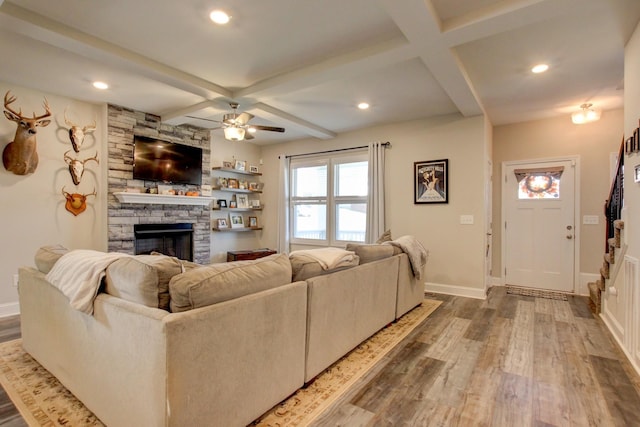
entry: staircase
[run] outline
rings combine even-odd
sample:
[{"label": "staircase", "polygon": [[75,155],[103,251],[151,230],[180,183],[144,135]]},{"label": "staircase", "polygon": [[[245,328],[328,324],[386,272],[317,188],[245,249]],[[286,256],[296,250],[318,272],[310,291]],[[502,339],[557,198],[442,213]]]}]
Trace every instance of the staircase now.
[{"label": "staircase", "polygon": [[627,246],[622,244],[622,232],[624,228],[624,223],[621,219],[621,215],[623,206],[623,179],[624,151],[625,141],[623,140],[619,150],[617,170],[611,186],[609,197],[605,203],[606,229],[605,250],[603,266],[600,269],[600,279],[595,282],[588,283],[591,310],[596,314],[601,313],[601,299],[602,293],[609,287],[611,292],[615,293],[615,288],[606,285],[614,282],[620,268],[621,262],[616,265],[616,260],[622,261]]}]

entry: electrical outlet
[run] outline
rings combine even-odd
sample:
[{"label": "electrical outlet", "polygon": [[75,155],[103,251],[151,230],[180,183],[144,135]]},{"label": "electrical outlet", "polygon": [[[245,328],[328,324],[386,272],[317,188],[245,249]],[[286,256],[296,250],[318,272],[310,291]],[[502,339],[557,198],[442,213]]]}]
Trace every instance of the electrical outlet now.
[{"label": "electrical outlet", "polygon": [[18,286],[19,276],[18,274],[14,274],[13,277],[13,286],[17,288]]}]

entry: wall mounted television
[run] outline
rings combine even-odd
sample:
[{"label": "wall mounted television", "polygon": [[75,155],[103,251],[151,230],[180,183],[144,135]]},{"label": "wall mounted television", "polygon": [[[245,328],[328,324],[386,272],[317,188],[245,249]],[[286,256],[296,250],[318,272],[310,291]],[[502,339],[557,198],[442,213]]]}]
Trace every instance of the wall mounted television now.
[{"label": "wall mounted television", "polygon": [[173,143],[143,136],[134,136],[134,154],[133,179],[156,181],[173,184],[183,184],[202,185],[202,148]]}]

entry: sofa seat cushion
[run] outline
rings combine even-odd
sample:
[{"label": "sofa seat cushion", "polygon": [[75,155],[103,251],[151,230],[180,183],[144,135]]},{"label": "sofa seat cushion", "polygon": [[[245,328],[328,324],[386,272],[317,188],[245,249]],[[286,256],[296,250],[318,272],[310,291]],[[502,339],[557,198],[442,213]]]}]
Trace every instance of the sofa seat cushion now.
[{"label": "sofa seat cushion", "polygon": [[169,288],[171,299],[170,306],[173,313],[211,305],[280,286],[291,282],[291,264],[286,254],[275,254],[269,256],[250,261],[239,261],[209,265],[187,271],[172,278],[169,284]]},{"label": "sofa seat cushion", "polygon": [[152,255],[137,255],[116,260],[106,269],[105,286],[105,292],[116,297],[151,307],[169,310],[169,282],[172,277],[181,273],[185,270],[181,261],[176,258],[158,254]]},{"label": "sofa seat cushion", "polygon": [[386,258],[402,253],[401,249],[390,245],[376,244],[358,244],[348,243],[345,250],[353,251],[360,258],[360,264],[364,264]]},{"label": "sofa seat cushion", "polygon": [[63,255],[70,251],[62,245],[57,244],[58,245],[49,245],[41,247],[38,249],[34,257],[35,264],[39,271],[45,274],[49,273],[53,266],[59,259]]},{"label": "sofa seat cushion", "polygon": [[289,258],[292,266],[292,281],[299,281],[306,280],[310,278],[339,271],[359,265],[359,259],[357,255],[351,251],[343,250],[336,248],[330,248],[335,250],[335,261],[329,264],[325,260],[324,262],[313,255],[314,252],[321,251],[324,249],[294,251],[289,254]]}]

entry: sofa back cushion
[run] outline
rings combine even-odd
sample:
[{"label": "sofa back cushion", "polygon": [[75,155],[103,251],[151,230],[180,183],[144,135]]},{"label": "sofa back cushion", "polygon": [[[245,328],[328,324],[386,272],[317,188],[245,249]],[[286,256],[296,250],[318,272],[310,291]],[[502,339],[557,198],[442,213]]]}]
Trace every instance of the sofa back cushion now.
[{"label": "sofa back cushion", "polygon": [[137,255],[133,257],[122,258],[115,261],[106,269],[105,284],[105,292],[111,295],[147,306],[169,310],[169,282],[172,277],[184,271],[182,262],[176,258],[163,255]]},{"label": "sofa back cushion", "polygon": [[291,265],[287,254],[276,254],[250,261],[239,261],[208,265],[188,271],[173,277],[168,285],[171,297],[170,307],[172,312],[179,312],[210,305],[280,286],[291,282]]},{"label": "sofa back cushion", "polygon": [[49,273],[49,272],[53,266],[58,260],[63,255],[70,250],[61,245],[57,244],[58,245],[49,245],[40,247],[37,251],[34,257],[35,264],[39,271],[45,274]]},{"label": "sofa back cushion", "polygon": [[393,256],[402,252],[401,249],[391,245],[375,244],[358,244],[348,243],[345,249],[356,253],[360,260],[360,264],[364,264]]}]

